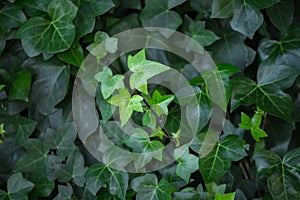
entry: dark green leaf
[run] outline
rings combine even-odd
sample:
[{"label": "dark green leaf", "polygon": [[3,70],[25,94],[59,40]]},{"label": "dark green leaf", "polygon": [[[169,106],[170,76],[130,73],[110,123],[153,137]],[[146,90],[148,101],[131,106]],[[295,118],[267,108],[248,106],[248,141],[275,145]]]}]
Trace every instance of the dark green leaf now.
[{"label": "dark green leaf", "polygon": [[33,183],[23,178],[23,175],[20,173],[15,173],[8,179],[7,186],[8,194],[7,194],[10,200],[24,200],[28,199],[27,197],[27,193],[31,191],[33,189],[34,185]]},{"label": "dark green leaf", "polygon": [[218,179],[219,178],[225,174],[229,169],[232,161],[237,161],[241,159],[247,155],[240,141],[238,140],[236,135],[229,135],[225,137],[225,139],[220,143],[218,142],[210,153],[204,157],[199,159],[199,168],[205,182],[208,183]]},{"label": "dark green leaf", "polygon": [[63,159],[67,156],[75,149],[74,140],[75,140],[77,135],[75,126],[73,122],[65,124],[57,130],[54,130],[48,129],[44,140],[44,146],[49,149],[56,149],[57,153],[57,155],[61,157]]},{"label": "dark green leaf", "polygon": [[71,48],[66,51],[59,54],[58,53],[58,58],[63,61],[76,66],[79,67],[80,67],[84,59],[84,56],[82,48],[80,44],[78,42],[77,44],[73,44]]},{"label": "dark green leaf", "polygon": [[294,1],[292,0],[282,0],[281,2],[277,3],[271,7],[266,10],[267,12],[267,14],[271,21],[274,26],[280,30],[283,34],[287,33],[287,32],[293,21],[294,11]]},{"label": "dark green leaf", "polygon": [[234,0],[213,0],[212,8],[212,12],[211,17],[214,18],[227,18],[232,16],[233,15],[234,7]]},{"label": "dark green leaf", "polygon": [[131,183],[131,188],[132,186],[133,190],[137,192],[136,199],[139,200],[143,199],[152,200],[162,200],[160,199],[168,200],[172,200],[171,195],[170,186],[168,182],[164,179],[161,179],[159,183],[156,176],[152,174],[146,174],[146,175],[133,179]]},{"label": "dark green leaf", "polygon": [[190,178],[191,173],[196,172],[194,171],[198,170],[198,159],[197,157],[193,155],[188,153],[189,152],[185,152],[181,157],[177,159],[178,165],[177,163],[176,170],[176,175],[177,175],[183,179],[188,183]]},{"label": "dark green leaf", "polygon": [[56,200],[73,200],[72,196],[73,192],[72,186],[68,185],[66,186],[62,185],[58,185],[58,195],[53,199]]},{"label": "dark green leaf", "polygon": [[109,165],[98,164],[94,164],[89,168],[85,174],[86,182],[87,187],[90,192],[95,195],[99,190],[100,189],[106,185],[108,185],[110,193],[117,196],[118,197],[123,200],[125,199],[126,192],[128,185],[128,175],[127,173],[118,171],[113,169],[109,167]]},{"label": "dark green leaf", "polygon": [[16,37],[21,38],[23,47],[26,53],[31,57],[35,56],[39,54],[43,51],[50,53],[55,53],[64,51],[71,47],[75,36],[75,28],[71,21],[75,18],[77,12],[77,8],[71,1],[67,0],[54,0],[49,3],[47,8],[47,12],[50,19],[38,17],[31,18],[24,23],[18,31]]},{"label": "dark green leaf", "polygon": [[2,33],[2,30],[4,33],[9,31],[12,28],[18,27],[26,21],[26,17],[22,11],[21,7],[15,4],[9,4],[0,9],[0,29],[3,29],[1,30],[0,31],[0,37]]},{"label": "dark green leaf", "polygon": [[34,183],[34,187],[31,193],[30,194],[30,199],[38,199],[38,197],[46,197],[50,196],[51,192],[54,190],[55,186],[54,182],[52,181],[50,181],[45,177],[32,175],[30,180]]},{"label": "dark green leaf", "polygon": [[239,0],[235,3],[237,4],[235,9],[234,10],[233,18],[230,22],[231,27],[235,30],[252,39],[254,35],[254,34],[262,24],[263,22],[263,16],[258,9],[253,8],[247,1],[243,0]]},{"label": "dark green leaf", "polygon": [[267,8],[275,4],[276,3],[280,2],[280,0],[263,0],[265,1],[257,0],[251,0],[250,2],[256,6],[257,7],[261,9]]}]

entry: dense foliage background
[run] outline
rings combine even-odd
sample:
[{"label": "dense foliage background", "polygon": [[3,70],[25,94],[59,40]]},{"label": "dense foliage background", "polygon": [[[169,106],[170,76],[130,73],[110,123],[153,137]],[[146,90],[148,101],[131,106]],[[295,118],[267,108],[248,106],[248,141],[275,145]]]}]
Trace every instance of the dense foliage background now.
[{"label": "dense foliage background", "polygon": [[[132,199],[240,199],[300,199],[300,77],[300,11],[300,1],[293,0],[125,0],[0,0],[0,179],[0,199]],[[103,41],[109,41],[96,52],[98,60],[113,52],[116,42],[109,37],[124,30],[143,26],[154,26],[170,28],[185,33],[201,44],[212,56],[225,83],[228,108],[223,133],[210,154],[200,159],[197,153],[206,132],[211,113],[210,95],[206,89],[205,81],[191,70],[191,66],[183,60],[170,53],[156,50],[147,50],[147,59],[156,61],[176,69],[183,74],[197,90],[201,116],[198,133],[189,151],[174,163],[161,170],[143,174],[133,174],[117,171],[96,161],[86,150],[78,138],[71,111],[72,89],[76,74],[85,56]],[[150,88],[150,102],[166,109],[160,114],[167,116],[166,129],[175,134],[181,110],[165,88]],[[135,107],[132,111],[123,111],[123,123],[134,110],[133,119],[143,115],[142,125],[151,125],[151,116],[148,111]],[[97,102],[107,99],[112,93],[107,81],[100,78],[102,89],[96,98]],[[106,73],[122,74],[128,71],[125,55],[114,64],[115,70]],[[98,103],[102,122],[111,119],[111,113],[101,107]],[[119,135],[117,141],[130,148],[134,142]],[[166,137],[165,133],[158,132],[155,139],[151,138],[146,142],[158,142],[160,138]],[[116,131],[108,122],[106,126],[107,132]],[[118,96],[114,96],[110,101],[114,105]],[[120,88],[115,84],[113,89]]]}]

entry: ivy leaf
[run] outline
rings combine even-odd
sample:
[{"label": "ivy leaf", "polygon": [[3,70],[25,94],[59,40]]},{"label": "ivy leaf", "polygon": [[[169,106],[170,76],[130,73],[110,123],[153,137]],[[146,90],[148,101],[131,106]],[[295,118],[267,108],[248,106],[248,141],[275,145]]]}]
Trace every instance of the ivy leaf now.
[{"label": "ivy leaf", "polygon": [[[176,175],[180,177],[185,180],[186,184],[187,183],[189,182],[191,173],[192,173],[199,169],[198,162],[198,157],[194,156],[195,155],[190,154],[187,152],[185,152],[180,158],[176,159],[178,163],[176,166]],[[175,153],[176,155],[176,152]]]},{"label": "ivy leaf", "polygon": [[20,142],[22,142],[30,136],[36,128],[37,122],[36,122],[25,117],[20,116],[18,115],[14,115],[16,116],[5,117],[5,119],[3,119],[3,121],[5,125],[6,134],[11,135],[13,135],[16,140]]},{"label": "ivy leaf", "polygon": [[216,180],[225,174],[229,169],[232,161],[237,161],[241,159],[247,155],[241,143],[238,139],[236,135],[227,135],[222,142],[218,142],[215,146],[213,150],[206,156],[202,158],[199,159],[199,167],[200,171],[203,176],[205,182],[208,183]]},{"label": "ivy leaf", "polygon": [[261,9],[267,8],[270,7],[275,4],[281,1],[279,0],[267,0],[263,1],[259,0],[251,0],[251,3],[255,5],[257,7]]},{"label": "ivy leaf", "polygon": [[148,100],[148,102],[151,107],[155,112],[158,116],[163,115],[161,114],[168,115],[168,105],[173,101],[174,97],[174,95],[161,95],[158,90],[155,90],[152,95],[152,98]]},{"label": "ivy leaf", "polygon": [[219,37],[215,35],[212,31],[205,29],[205,22],[203,21],[194,21],[190,18],[187,16],[185,16],[185,17],[186,29],[184,32],[186,33],[196,41],[203,46],[208,46],[212,44],[219,39]]},{"label": "ivy leaf", "polygon": [[235,30],[252,39],[254,34],[262,24],[263,22],[263,16],[258,9],[252,7],[247,1],[243,0],[238,0],[236,3],[236,9],[234,9],[234,12],[232,20],[231,19],[230,24],[233,30]]},{"label": "ivy leaf", "polygon": [[31,85],[31,77],[32,77],[31,73],[28,72],[24,70],[20,67],[15,67],[12,73],[11,80],[12,78],[11,83],[9,87],[9,100],[21,100],[28,101],[28,96],[30,91]]},{"label": "ivy leaf", "polygon": [[254,157],[256,164],[257,170],[260,176],[264,175],[267,176],[268,187],[273,199],[277,200],[282,199],[286,200],[291,199],[297,199],[300,195],[300,191],[298,186],[300,179],[300,165],[299,167],[300,159],[300,148],[295,148],[286,153],[282,160],[277,154],[270,151],[265,150],[257,152]]},{"label": "ivy leaf", "polygon": [[212,7],[211,19],[212,18],[228,18],[232,16],[233,15],[234,7],[234,0],[213,0]]},{"label": "ivy leaf", "polygon": [[49,149],[44,146],[42,141],[38,139],[29,139],[24,142],[24,146],[26,150],[26,152],[24,156],[20,159],[16,165],[16,169],[17,171],[28,172],[44,172],[46,171],[47,161],[47,157],[49,150]]},{"label": "ivy leaf", "polygon": [[16,35],[17,38],[21,38],[23,48],[27,54],[31,57],[37,56],[43,51],[50,53],[56,53],[64,51],[71,47],[75,36],[75,28],[71,21],[75,18],[77,12],[77,8],[71,1],[67,0],[54,0],[49,2],[47,8],[47,13],[50,18],[35,17],[31,18],[24,23],[17,32]]},{"label": "ivy leaf", "polygon": [[170,69],[169,67],[157,62],[146,60],[145,49],[143,49],[134,56],[129,55],[128,59],[128,63],[127,63],[129,68],[133,73],[130,77],[130,85],[131,89],[136,89],[141,92],[145,94],[148,94],[147,85],[147,80],[153,77]]},{"label": "ivy leaf", "polygon": [[69,181],[73,179],[74,183],[80,187],[83,187],[85,179],[84,180],[84,175],[87,170],[87,167],[84,167],[84,159],[82,155],[78,149],[76,149],[69,155],[66,164],[65,164],[62,165],[58,173],[58,179],[59,181],[64,183]]},{"label": "ivy leaf", "polygon": [[49,181],[46,177],[40,176],[30,176],[30,180],[34,183],[34,187],[31,193],[30,194],[30,198],[33,199],[38,199],[38,197],[46,197],[50,196],[51,192],[54,190],[55,186],[54,182],[53,181]]},{"label": "ivy leaf", "polygon": [[[31,94],[32,100],[36,105],[38,109],[42,114],[47,115],[55,111],[55,107],[59,102],[63,100],[67,92],[70,73],[70,67],[53,61],[45,62],[38,63],[31,65],[31,63],[28,64],[30,69],[38,76],[37,80],[32,84]],[[48,75],[51,74],[51,76]]]},{"label": "ivy leaf", "polygon": [[103,122],[106,122],[112,117],[116,107],[113,106],[106,101],[105,100],[103,97],[100,84],[99,86],[98,84],[96,91],[96,104],[101,114]]},{"label": "ivy leaf", "polygon": [[161,179],[159,183],[156,176],[152,174],[146,174],[146,175],[133,179],[131,183],[131,188],[132,186],[133,190],[137,192],[136,199],[158,200],[164,199],[165,200],[170,200],[172,199],[171,194],[170,185],[165,179]]},{"label": "ivy leaf", "polygon": [[58,155],[63,159],[67,156],[75,149],[75,145],[74,142],[76,138],[77,135],[75,126],[73,122],[65,124],[57,130],[54,130],[48,129],[46,135],[45,134],[44,144],[46,148],[51,149],[56,149],[57,151],[57,155]]},{"label": "ivy leaf", "polygon": [[95,21],[96,16],[102,15],[112,8],[114,7],[114,3],[110,0],[85,0],[77,1],[73,0],[74,4],[78,7],[78,12],[74,21],[74,23],[76,27],[76,38],[77,40],[81,38],[83,36],[93,31],[95,24],[96,19]]},{"label": "ivy leaf", "polygon": [[216,64],[230,64],[237,67],[242,70],[243,69],[248,66],[252,63],[255,57],[255,52],[244,43],[245,37],[238,33],[234,32],[229,32],[225,33],[224,33],[220,40],[216,41],[211,47],[212,51],[212,56]]},{"label": "ivy leaf", "polygon": [[73,191],[72,186],[68,185],[67,186],[63,185],[58,185],[58,195],[53,199],[56,200],[70,200],[74,199],[72,197]]},{"label": "ivy leaf", "polygon": [[119,111],[121,122],[121,126],[123,126],[127,123],[131,116],[133,112],[133,111],[142,112],[143,112],[141,101],[143,101],[143,97],[142,97],[139,95],[135,95],[131,97],[130,93],[125,89],[118,89],[119,93],[118,94],[113,96],[112,98],[108,100],[108,102],[115,106],[119,107]]},{"label": "ivy leaf", "polygon": [[104,58],[107,54],[108,53],[114,53],[117,51],[118,47],[118,39],[116,38],[110,38],[108,34],[107,33],[98,31],[98,32],[95,33],[94,39],[94,43],[90,44],[87,48],[88,51],[98,59],[100,59]]},{"label": "ivy leaf", "polygon": [[292,106],[293,108],[291,97],[282,91],[282,90],[272,83],[269,83],[261,86],[257,84],[253,81],[249,79],[245,78],[237,78],[232,80],[231,82],[233,86],[231,105],[231,110],[235,109],[242,104],[246,105],[255,104],[260,108],[266,112],[270,114],[278,117],[284,119],[289,122],[293,122],[292,114]]},{"label": "ivy leaf", "polygon": [[232,193],[222,194],[217,193],[215,196],[215,200],[234,200],[235,198],[235,192]]},{"label": "ivy leaf", "polygon": [[18,200],[26,200],[28,199],[27,194],[28,193],[33,189],[34,185],[33,183],[23,178],[23,177],[22,173],[15,173],[8,179],[7,184],[7,188],[8,192],[7,193],[3,191],[0,190],[0,197],[1,199]]},{"label": "ivy leaf", "polygon": [[145,6],[140,15],[140,19],[142,23],[143,26],[148,27],[162,27],[171,29],[176,30],[182,22],[182,20],[179,14],[174,11],[170,10],[173,8],[181,4],[187,0],[146,0],[145,2]]},{"label": "ivy leaf", "polygon": [[71,45],[71,48],[64,52],[57,54],[58,58],[63,61],[76,66],[79,67],[80,67],[84,60],[84,55],[83,50],[80,44],[78,43]]},{"label": "ivy leaf", "polygon": [[11,28],[15,28],[18,27],[26,21],[26,17],[22,11],[22,9],[20,6],[13,4],[9,4],[0,9],[0,35],[1,37],[3,33],[4,34],[10,31]]},{"label": "ivy leaf", "polygon": [[283,34],[287,33],[287,32],[293,21],[294,13],[294,1],[292,0],[284,0],[278,3],[277,3],[271,7],[270,6],[267,10],[266,8],[267,14],[268,16],[273,25],[280,30]]},{"label": "ivy leaf", "polygon": [[124,88],[124,82],[123,84],[124,76],[122,75],[114,75],[113,77],[113,74],[109,67],[104,67],[103,70],[95,75],[95,79],[100,82],[101,82],[101,91],[104,99],[107,99],[115,90],[120,88]]},{"label": "ivy leaf", "polygon": [[1,85],[0,83],[0,90],[2,90],[5,86],[6,85]]},{"label": "ivy leaf", "polygon": [[126,192],[128,187],[128,175],[127,173],[115,170],[109,167],[109,165],[98,164],[94,164],[89,168],[85,174],[86,181],[86,185],[88,189],[92,194],[96,195],[99,189],[100,189],[106,185],[108,185],[110,193],[117,196],[118,197],[123,200],[125,199]]},{"label": "ivy leaf", "polygon": [[285,65],[281,65],[271,64],[273,65],[265,64],[260,64],[257,76],[258,84],[262,86],[264,85],[268,85],[273,84],[282,89],[285,89],[290,87],[295,81],[300,72],[300,69],[296,69],[292,67]]}]

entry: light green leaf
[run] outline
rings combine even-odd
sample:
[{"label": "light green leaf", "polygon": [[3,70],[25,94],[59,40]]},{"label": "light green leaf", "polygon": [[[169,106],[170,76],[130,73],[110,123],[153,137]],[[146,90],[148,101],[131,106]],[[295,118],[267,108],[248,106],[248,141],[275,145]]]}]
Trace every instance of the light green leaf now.
[{"label": "light green leaf", "polygon": [[241,123],[239,125],[240,127],[246,130],[250,130],[252,126],[251,122],[251,118],[247,115],[245,113],[241,113]]},{"label": "light green leaf", "polygon": [[256,164],[257,170],[260,176],[264,175],[267,176],[268,187],[271,194],[274,200],[279,200],[298,199],[300,196],[299,184],[300,180],[300,148],[295,148],[286,153],[282,160],[277,154],[270,151],[265,150],[257,152],[254,157]]},{"label": "light green leaf", "polygon": [[85,179],[84,180],[84,175],[87,170],[87,167],[84,167],[84,158],[78,149],[76,149],[69,155],[67,160],[66,163],[67,164],[62,164],[62,165],[58,172],[58,180],[61,182],[65,183],[71,180],[73,180],[75,184],[79,186],[79,187],[83,187]]},{"label": "light green leaf", "polygon": [[290,96],[282,91],[282,90],[272,83],[263,85],[261,86],[257,84],[253,81],[249,79],[245,78],[235,78],[237,79],[232,79],[232,83],[233,87],[231,103],[231,110],[235,109],[242,104],[245,105],[255,104],[264,111],[270,114],[286,120],[289,122],[293,122],[292,115],[291,116],[292,110],[292,101]]},{"label": "light green leaf", "polygon": [[113,74],[110,68],[108,67],[104,67],[103,70],[95,75],[95,79],[101,83],[101,91],[104,99],[107,99],[115,90],[120,88],[124,88],[124,82],[123,84],[124,76],[122,75],[118,75],[118,74],[113,76]]},{"label": "light green leaf", "polygon": [[294,13],[294,1],[292,0],[283,0],[270,7],[267,10],[266,8],[267,14],[268,16],[273,25],[278,29],[284,34],[286,34],[293,21]]},{"label": "light green leaf", "polygon": [[263,16],[258,9],[254,8],[245,0],[239,0],[235,3],[237,4],[235,9],[234,10],[233,18],[230,22],[232,29],[237,31],[250,38],[251,39],[253,38],[254,34],[262,24],[263,22]]},{"label": "light green leaf", "polygon": [[177,159],[178,164],[176,166],[176,175],[180,177],[185,180],[186,183],[189,183],[191,173],[192,173],[199,169],[198,161],[198,157],[188,153],[189,152],[185,152],[181,157]]},{"label": "light green leaf", "polygon": [[225,174],[229,169],[232,161],[237,161],[241,159],[247,155],[247,154],[244,149],[242,144],[238,139],[236,135],[229,135],[225,137],[225,138],[222,142],[218,142],[215,146],[213,150],[206,156],[202,158],[199,159],[199,168],[205,182],[208,183],[216,180]]},{"label": "light green leaf", "polygon": [[127,63],[130,70],[130,71],[134,72],[130,77],[130,85],[131,89],[136,89],[141,92],[145,94],[148,94],[147,85],[147,80],[153,77],[170,69],[169,67],[157,62],[146,60],[145,49],[143,49],[138,53],[134,56],[129,55],[128,59],[128,63]]},{"label": "light green leaf", "polygon": [[174,95],[161,95],[158,90],[155,90],[152,95],[152,98],[148,100],[148,102],[151,107],[158,116],[163,115],[161,114],[168,115],[168,105],[173,101],[174,97]]},{"label": "light green leaf", "polygon": [[252,137],[256,140],[254,141],[259,141],[260,139],[261,138],[268,137],[267,133],[262,129],[258,127],[252,127],[251,129],[251,133]]},{"label": "light green leaf", "polygon": [[74,65],[78,67],[80,67],[84,60],[84,54],[81,45],[78,43],[71,45],[71,48],[64,52],[60,53],[57,55],[59,59],[70,64]]},{"label": "light green leaf", "polygon": [[67,0],[53,0],[48,4],[47,11],[49,18],[33,17],[26,21],[17,32],[16,37],[21,39],[23,47],[26,53],[31,57],[33,57],[39,54],[43,51],[50,53],[56,53],[64,51],[71,47],[75,36],[75,28],[71,21],[75,18],[77,12],[77,8],[71,1]]},{"label": "light green leaf", "polygon": [[8,94],[9,92],[9,100],[21,100],[28,101],[28,96],[30,91],[31,85],[31,77],[32,77],[31,73],[28,72],[24,70],[20,67],[15,67],[12,73],[11,80],[11,84],[9,85],[9,89]]},{"label": "light green leaf", "polygon": [[49,149],[56,149],[58,157],[59,155],[63,160],[67,156],[75,149],[75,145],[74,142],[76,138],[77,135],[75,126],[73,122],[69,123],[66,123],[57,130],[48,129],[44,140],[44,146]]},{"label": "light green leaf", "polygon": [[121,122],[121,126],[123,126],[127,123],[131,116],[133,112],[133,111],[142,112],[143,112],[141,101],[143,101],[143,97],[142,97],[139,95],[135,95],[131,97],[130,93],[125,89],[118,89],[119,93],[115,95],[110,99],[109,98],[108,102],[115,106],[117,106],[119,109],[120,118]]},{"label": "light green leaf", "polygon": [[109,165],[98,164],[94,164],[89,168],[85,174],[86,182],[86,186],[91,193],[95,195],[98,191],[100,189],[106,185],[108,185],[110,193],[117,196],[118,197],[123,200],[125,200],[125,197],[128,186],[128,175],[127,173],[115,170],[109,167]]},{"label": "light green leaf", "polygon": [[6,85],[1,85],[0,83],[0,90],[2,90],[5,86]]},{"label": "light green leaf", "polygon": [[145,2],[145,6],[140,15],[140,19],[144,27],[161,27],[176,30],[182,22],[182,20],[179,14],[174,11],[170,10],[174,7],[181,4],[187,0],[146,0]]},{"label": "light green leaf", "polygon": [[235,192],[232,193],[222,194],[217,193],[215,196],[215,200],[234,200],[235,198]]},{"label": "light green leaf", "polygon": [[234,7],[234,0],[213,0],[212,9],[211,18],[228,18],[232,16],[233,15]]},{"label": "light green leaf", "polygon": [[131,188],[132,186],[133,190],[137,192],[136,199],[139,200],[145,199],[150,200],[159,200],[163,199],[166,200],[170,200],[172,199],[171,194],[170,185],[165,179],[161,179],[159,183],[156,176],[152,174],[146,174],[146,175],[133,179],[131,183]]},{"label": "light green leaf", "polygon": [[187,16],[185,16],[186,30],[183,31],[186,33],[201,45],[205,47],[206,46],[208,46],[212,44],[220,38],[211,31],[206,29],[205,28],[205,22],[203,21],[194,21],[190,18]]}]

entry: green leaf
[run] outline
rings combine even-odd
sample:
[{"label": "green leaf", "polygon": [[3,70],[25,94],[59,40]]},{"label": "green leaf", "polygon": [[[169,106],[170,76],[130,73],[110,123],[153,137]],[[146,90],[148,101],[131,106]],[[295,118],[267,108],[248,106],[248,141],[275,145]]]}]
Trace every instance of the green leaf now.
[{"label": "green leaf", "polygon": [[72,196],[73,192],[72,186],[68,185],[66,186],[62,185],[58,185],[58,195],[53,199],[56,200],[73,200]]},{"label": "green leaf", "polygon": [[16,35],[17,38],[21,38],[22,44],[25,51],[30,57],[33,57],[40,54],[41,52],[45,51],[49,53],[56,53],[64,51],[71,47],[75,36],[75,28],[71,21],[75,18],[77,12],[77,8],[71,1],[67,0],[53,0],[48,4],[47,11],[49,18],[33,17],[28,20],[21,26]]},{"label": "green leaf", "polygon": [[94,164],[89,168],[85,174],[86,182],[86,186],[91,193],[95,195],[99,190],[100,189],[106,185],[108,185],[110,193],[117,196],[118,197],[123,200],[125,199],[126,192],[128,187],[128,174],[124,172],[118,171],[115,170],[109,167],[109,165],[98,164]]},{"label": "green leaf", "polygon": [[37,124],[38,123],[25,117],[20,116],[18,115],[14,115],[16,116],[5,117],[5,119],[3,119],[3,121],[5,125],[6,134],[14,136],[17,141],[21,142],[28,138],[33,132],[35,129]]},{"label": "green leaf", "polygon": [[148,27],[160,27],[167,28],[175,30],[179,27],[182,22],[182,20],[179,14],[174,11],[170,10],[173,8],[181,4],[187,0],[146,0],[145,2],[145,6],[140,15],[140,19],[142,23],[143,26]]},{"label": "green leaf", "polygon": [[60,53],[57,55],[60,60],[76,66],[79,67],[80,67],[84,60],[84,54],[81,45],[78,43],[71,45],[71,48],[64,52]]},{"label": "green leaf", "polygon": [[234,7],[234,0],[213,0],[212,9],[211,18],[228,18],[232,16],[233,15]]},{"label": "green leaf", "polygon": [[96,104],[101,114],[102,118],[103,121],[106,122],[112,117],[116,107],[113,106],[104,99],[102,93],[100,85],[97,86],[95,97],[96,95]]},{"label": "green leaf", "polygon": [[239,125],[240,127],[246,130],[250,130],[252,126],[251,122],[251,118],[247,115],[245,113],[241,113],[241,123]]},{"label": "green leaf", "polygon": [[212,44],[219,39],[219,37],[215,35],[212,31],[205,29],[205,22],[203,21],[194,21],[190,18],[187,16],[185,16],[186,30],[183,31],[186,33],[201,45],[205,47],[206,46],[208,46]]},{"label": "green leaf", "polygon": [[88,51],[98,59],[100,59],[104,58],[107,54],[108,53],[114,53],[117,51],[118,47],[118,39],[116,38],[110,38],[108,34],[107,33],[98,31],[98,32],[95,33],[94,39],[94,43],[90,44],[87,48]]},{"label": "green leaf", "polygon": [[119,109],[120,118],[121,122],[121,126],[124,126],[128,121],[133,113],[133,111],[142,112],[143,112],[141,101],[143,101],[143,97],[142,97],[139,95],[135,95],[131,97],[130,93],[125,89],[118,89],[119,93],[115,95],[110,99],[107,101],[113,105],[118,107]]},{"label": "green leaf", "polygon": [[77,40],[81,38],[83,36],[93,31],[95,24],[96,19],[95,21],[96,16],[102,15],[112,8],[114,7],[114,3],[110,0],[83,0],[79,1],[73,0],[74,4],[78,7],[78,12],[74,21],[74,23],[76,27],[76,38]]},{"label": "green leaf", "polygon": [[269,7],[281,1],[279,0],[263,0],[265,1],[257,0],[251,0],[252,5],[253,4],[260,9],[268,8]]},{"label": "green leaf", "polygon": [[54,190],[55,186],[54,182],[53,181],[49,181],[46,177],[38,176],[34,176],[34,175],[30,177],[30,180],[34,183],[34,187],[31,193],[30,194],[29,199],[38,199],[38,197],[46,197],[50,196],[51,192]]},{"label": "green leaf", "polygon": [[300,72],[300,70],[286,65],[278,65],[274,64],[270,65],[266,64],[260,64],[257,76],[258,84],[262,86],[264,85],[268,85],[273,84],[282,89],[285,89],[290,87],[295,81]]},{"label": "green leaf", "polygon": [[66,123],[57,130],[48,129],[44,140],[44,146],[49,149],[56,149],[57,153],[57,155],[61,157],[63,159],[71,153],[75,148],[74,142],[76,138],[77,135],[75,126],[73,122],[69,123]]},{"label": "green leaf", "polygon": [[84,175],[88,168],[84,167],[84,159],[82,155],[78,149],[76,149],[69,155],[67,161],[65,162],[67,163],[62,165],[58,173],[58,180],[61,182],[65,183],[71,180],[73,180],[75,184],[79,186],[79,187],[83,187],[85,179],[84,180]]},{"label": "green leaf", "polygon": [[294,13],[294,1],[292,0],[282,0],[266,10],[269,18],[273,25],[278,29],[284,34],[287,33],[287,32],[293,21]]},{"label": "green leaf", "polygon": [[215,200],[234,200],[235,198],[235,192],[232,193],[222,194],[217,193],[215,196]]},{"label": "green leaf", "polygon": [[241,159],[247,155],[241,143],[238,139],[236,135],[227,135],[222,142],[218,142],[215,146],[213,150],[206,156],[202,158],[199,159],[199,168],[205,182],[208,183],[216,180],[225,174],[229,169],[232,161],[237,161]]},{"label": "green leaf", "polygon": [[147,80],[153,77],[170,69],[169,67],[157,62],[146,60],[145,49],[143,49],[138,53],[134,56],[129,55],[128,59],[128,63],[127,63],[129,68],[133,73],[130,77],[130,85],[131,89],[136,89],[141,92],[145,94],[148,94],[147,85]]},{"label": "green leaf", "polygon": [[159,183],[156,176],[152,174],[146,174],[146,175],[133,179],[131,183],[131,188],[132,186],[133,190],[137,192],[136,199],[159,200],[163,199],[166,200],[170,200],[172,199],[171,194],[170,185],[165,179],[161,179]]},{"label": "green leaf", "polygon": [[168,105],[173,101],[174,97],[174,95],[161,95],[158,90],[155,90],[152,95],[152,98],[148,100],[148,102],[151,107],[158,116],[162,115],[168,115]]},{"label": "green leaf", "polygon": [[285,200],[292,199],[296,199],[300,197],[300,191],[298,186],[300,179],[300,148],[296,148],[291,150],[287,153],[285,155],[282,160],[277,154],[270,151],[265,150],[257,152],[254,157],[256,164],[257,170],[260,176],[264,175],[268,177],[267,179],[268,185],[269,190],[274,200],[284,199]]},{"label": "green leaf", "polygon": [[262,24],[263,22],[263,16],[258,9],[254,8],[245,0],[238,0],[236,3],[236,7],[234,10],[233,18],[230,22],[232,29],[237,31],[250,38],[251,39],[253,38],[254,34]]},{"label": "green leaf", "polygon": [[[37,63],[30,66],[34,72],[38,77],[36,81],[35,80],[32,86],[31,93],[32,100],[36,105],[38,109],[42,114],[47,115],[55,111],[55,107],[59,102],[63,100],[67,92],[70,73],[70,67],[63,65],[60,63],[50,61],[48,62]],[[48,75],[51,74],[51,76]]]},{"label": "green leaf", "polygon": [[20,26],[21,25],[26,21],[26,17],[23,12],[21,7],[15,4],[9,4],[0,9],[0,37],[2,33],[2,30],[4,34],[5,33],[9,32],[11,28],[15,28]]},{"label": "green leaf", "polygon": [[0,90],[2,90],[5,86],[6,85],[1,85],[0,83]]},{"label": "green leaf", "polygon": [[245,45],[244,40],[246,39],[241,34],[234,32],[225,32],[221,38],[221,40],[216,41],[212,47],[211,46],[212,52],[212,57],[214,60],[216,64],[230,64],[239,68],[239,69],[243,69],[248,66],[252,63],[255,57],[255,53],[252,49]]},{"label": "green leaf", "polygon": [[15,67],[12,73],[11,79],[11,83],[9,86],[9,100],[21,100],[28,101],[28,96],[30,91],[31,83],[31,79],[32,75],[28,72],[24,70],[20,67]]},{"label": "green leaf", "polygon": [[24,146],[26,150],[26,152],[24,156],[20,159],[16,165],[16,169],[17,171],[28,172],[45,172],[46,170],[47,160],[47,156],[49,149],[46,148],[43,144],[43,142],[37,139],[29,139],[24,142]]},{"label": "green leaf", "polygon": [[181,157],[177,159],[178,164],[176,166],[176,175],[180,177],[185,180],[186,183],[189,183],[191,173],[192,173],[199,169],[198,162],[198,157],[194,156],[195,155],[190,154],[187,152],[185,152]]},{"label": "green leaf", "polygon": [[114,75],[113,77],[113,74],[110,68],[108,67],[104,67],[103,70],[95,75],[95,79],[101,83],[101,91],[104,99],[106,99],[110,96],[112,95],[115,90],[120,88],[124,88],[124,82],[123,84],[124,76],[122,75]]},{"label": "green leaf", "polygon": [[257,84],[253,81],[249,79],[245,78],[235,78],[237,79],[232,79],[232,83],[233,87],[231,105],[231,110],[236,109],[241,104],[245,105],[256,104],[260,108],[266,112],[272,115],[279,117],[288,121],[289,122],[293,122],[293,119],[291,115],[292,111],[292,102],[291,97],[282,91],[282,90],[272,83],[269,83],[261,86]]},{"label": "green leaf", "polygon": [[33,189],[34,185],[33,183],[23,178],[23,177],[22,173],[15,173],[8,179],[7,183],[7,187],[8,193],[7,192],[8,199],[13,200],[24,200],[28,199],[27,197],[27,193],[28,193]]}]

